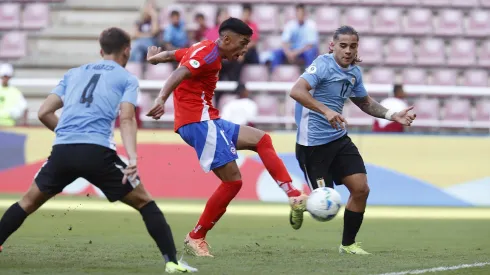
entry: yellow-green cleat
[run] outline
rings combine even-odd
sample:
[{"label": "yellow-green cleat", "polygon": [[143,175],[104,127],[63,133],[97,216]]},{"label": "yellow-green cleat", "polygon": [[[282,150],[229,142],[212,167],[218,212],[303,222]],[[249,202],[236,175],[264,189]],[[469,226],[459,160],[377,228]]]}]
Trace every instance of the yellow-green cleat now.
[{"label": "yellow-green cleat", "polygon": [[346,246],[340,245],[339,249],[339,253],[342,254],[350,254],[365,255],[369,255],[372,253],[369,253],[364,250],[360,247],[361,242],[357,242],[353,244],[348,246]]},{"label": "yellow-green cleat", "polygon": [[290,197],[289,199],[291,207],[289,219],[291,225],[293,229],[297,230],[301,228],[303,221],[304,217],[304,213],[306,210],[306,203],[308,196],[305,194],[301,194],[300,196],[294,197]]},{"label": "yellow-green cleat", "polygon": [[170,273],[193,273],[198,271],[198,269],[190,266],[185,262],[183,261],[178,261],[178,265],[173,262],[167,262],[165,268],[165,272]]}]

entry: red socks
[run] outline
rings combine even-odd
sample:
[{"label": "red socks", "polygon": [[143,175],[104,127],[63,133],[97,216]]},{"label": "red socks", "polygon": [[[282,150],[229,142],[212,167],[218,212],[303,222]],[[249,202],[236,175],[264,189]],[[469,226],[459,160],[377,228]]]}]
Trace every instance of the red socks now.
[{"label": "red socks", "polygon": [[292,180],[284,164],[277,154],[273,146],[272,141],[269,135],[265,134],[257,144],[257,152],[263,163],[266,168],[272,177],[285,192],[288,197],[293,197],[300,196],[301,192],[295,188],[292,184]]},{"label": "red socks", "polygon": [[227,207],[233,198],[237,195],[240,190],[242,185],[242,180],[238,181],[228,182],[223,182],[213,194],[208,201],[202,214],[195,228],[190,232],[189,236],[194,239],[206,238],[205,237],[208,231],[212,229],[215,224],[222,216],[226,211]]}]

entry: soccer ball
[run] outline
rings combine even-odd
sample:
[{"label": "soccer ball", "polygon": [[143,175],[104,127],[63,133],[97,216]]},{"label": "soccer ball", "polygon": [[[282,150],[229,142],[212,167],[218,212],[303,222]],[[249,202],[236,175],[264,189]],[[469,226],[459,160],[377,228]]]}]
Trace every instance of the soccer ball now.
[{"label": "soccer ball", "polygon": [[309,196],[306,205],[307,210],[315,220],[323,222],[328,221],[334,218],[337,214],[341,206],[341,197],[339,193],[335,190],[331,188],[327,187],[322,187],[314,190]]}]

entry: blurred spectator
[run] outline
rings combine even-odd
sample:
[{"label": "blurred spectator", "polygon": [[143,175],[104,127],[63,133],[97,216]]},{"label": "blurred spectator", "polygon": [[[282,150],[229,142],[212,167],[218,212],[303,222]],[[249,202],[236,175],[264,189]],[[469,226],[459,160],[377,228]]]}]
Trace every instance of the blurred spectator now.
[{"label": "blurred spectator", "polygon": [[298,4],[296,7],[296,20],[292,20],[287,23],[282,34],[283,48],[278,50],[274,51],[272,58],[271,65],[272,69],[281,64],[286,60],[291,64],[297,64],[301,58],[304,62],[304,66],[309,66],[318,55],[318,50],[319,36],[314,21],[306,19],[306,13],[304,4]]},{"label": "blurred spectator", "polygon": [[208,29],[205,33],[205,39],[214,41],[218,39],[219,37],[219,28],[222,22],[229,18],[230,17],[227,9],[219,8],[216,13],[215,26],[212,28]]},{"label": "blurred spectator", "polygon": [[194,38],[195,42],[197,42],[202,41],[205,37],[206,32],[208,29],[207,25],[206,24],[205,16],[201,13],[197,13],[195,16],[194,20],[198,27],[194,34]]},{"label": "blurred spectator", "polygon": [[244,84],[239,84],[234,92],[239,94],[239,98],[230,101],[225,104],[222,109],[220,113],[221,117],[224,119],[240,125],[249,125],[251,119],[257,116],[258,112],[258,108],[257,103],[249,98],[249,93]]},{"label": "blurred spectator", "polygon": [[259,62],[259,58],[256,46],[259,40],[259,33],[257,25],[252,20],[251,22],[252,8],[251,4],[244,4],[242,7],[243,12],[242,16],[242,20],[253,30],[253,34],[247,48],[248,48],[247,52],[243,59],[243,63],[248,64],[258,64]]},{"label": "blurred spectator", "polygon": [[0,75],[2,78],[2,85],[0,88],[0,126],[14,126],[17,120],[23,117],[27,109],[27,103],[21,91],[15,87],[9,86],[9,81],[13,75],[13,69],[12,65],[8,64],[2,64],[0,67]]},{"label": "blurred spectator", "polygon": [[[402,85],[396,84],[398,85],[394,85],[393,93],[393,97],[388,98],[381,101],[380,104],[386,108],[391,110],[400,111],[408,107],[408,106],[405,100],[406,96]],[[376,118],[374,122],[373,128],[373,132],[404,132],[404,126],[396,122],[391,121],[384,119]]]},{"label": "blurred spectator", "polygon": [[179,12],[174,10],[170,13],[171,23],[164,29],[164,44],[166,50],[173,50],[186,47],[189,45],[189,41],[183,20],[181,18]]},{"label": "blurred spectator", "polygon": [[132,47],[130,61],[135,62],[142,62],[146,57],[147,48],[158,44],[157,38],[161,31],[159,26],[158,17],[158,13],[154,1],[148,0],[143,7],[141,11],[140,18],[135,22],[133,31],[132,36]]}]

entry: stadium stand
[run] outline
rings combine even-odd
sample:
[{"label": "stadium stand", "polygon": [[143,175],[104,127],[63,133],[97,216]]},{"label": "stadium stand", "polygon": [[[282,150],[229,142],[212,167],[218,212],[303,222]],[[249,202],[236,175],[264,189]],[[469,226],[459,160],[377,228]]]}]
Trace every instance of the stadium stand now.
[{"label": "stadium stand", "polygon": [[[335,28],[342,24],[349,24],[357,28],[361,35],[360,52],[365,81],[370,92],[378,99],[388,96],[392,83],[405,83],[410,102],[415,104],[421,121],[416,123],[422,127],[447,127],[452,126],[466,130],[470,128],[490,128],[489,107],[488,70],[490,66],[490,1],[484,0],[307,0],[308,17],[316,20],[321,38],[320,49],[328,51],[328,43]],[[140,7],[140,2],[131,0],[55,0],[33,1],[19,0],[0,4],[0,59],[14,63],[17,72],[14,81],[24,92],[28,98],[31,122],[36,122],[35,113],[41,101],[52,86],[54,79],[59,79],[65,70],[83,63],[97,60],[99,48],[95,42],[102,28],[114,25],[130,30]],[[281,35],[283,24],[295,16],[294,6],[288,1],[246,1],[212,0],[207,1],[183,0],[169,5],[166,1],[160,0],[156,3],[161,7],[159,15],[161,26],[167,26],[169,12],[175,10],[180,11],[190,32],[195,29],[194,16],[197,12],[205,14],[208,26],[213,26],[218,7],[228,7],[230,15],[239,16],[241,12],[240,4],[245,2],[254,4],[253,17],[261,32],[258,48],[260,55],[281,46]],[[248,89],[254,92],[260,107],[260,113],[268,119],[258,118],[258,122],[280,124],[274,126],[290,128],[292,120],[293,105],[285,92],[303,70],[295,65],[282,65],[270,73],[265,65],[247,65],[242,71],[241,80],[247,83]],[[149,66],[138,64],[128,64],[128,69],[141,79],[143,105],[150,105],[153,97],[172,70],[172,65]],[[346,108],[347,119],[354,125],[369,126],[372,120],[348,104]],[[228,91],[233,90],[237,83],[220,83],[219,88]],[[170,108],[162,121],[170,121],[172,112]],[[40,79],[36,84],[22,81],[28,78]],[[160,126],[154,123],[148,123],[155,128]]]}]

